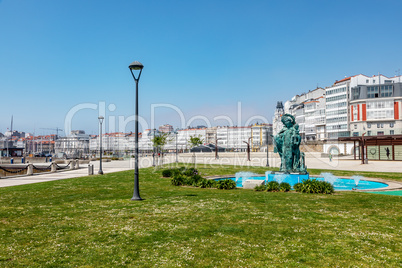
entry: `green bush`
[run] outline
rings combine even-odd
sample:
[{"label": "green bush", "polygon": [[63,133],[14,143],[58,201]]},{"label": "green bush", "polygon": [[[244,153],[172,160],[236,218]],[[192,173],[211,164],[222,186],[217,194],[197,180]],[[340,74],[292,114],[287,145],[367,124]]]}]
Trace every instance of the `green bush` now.
[{"label": "green bush", "polygon": [[282,192],[286,192],[290,191],[291,187],[289,183],[285,182],[283,182],[279,184],[279,190]]},{"label": "green bush", "polygon": [[187,177],[186,182],[187,185],[195,186],[196,187],[198,186],[198,182],[203,179],[200,175],[192,175],[191,177]]},{"label": "green bush", "polygon": [[293,187],[296,192],[301,192],[301,188],[303,184],[301,183],[296,183]]},{"label": "green bush", "polygon": [[334,192],[334,187],[331,183],[324,181],[320,182],[322,183],[322,193],[325,194],[333,194]]},{"label": "green bush", "polygon": [[279,191],[279,183],[275,181],[271,181],[269,182],[268,183],[266,189],[268,191]]},{"label": "green bush", "polygon": [[208,180],[203,178],[199,181],[197,186],[201,188],[211,188],[216,187],[216,184],[217,182],[213,180]]},{"label": "green bush", "polygon": [[162,170],[162,176],[165,177],[172,177],[173,173],[173,170],[171,169],[166,169]]},{"label": "green bush", "polygon": [[236,182],[232,180],[228,179],[225,179],[217,181],[216,186],[219,189],[223,189],[227,190],[236,188]]},{"label": "green bush", "polygon": [[182,174],[187,176],[191,176],[196,175],[198,174],[198,170],[194,168],[190,168],[182,170]]},{"label": "green bush", "polygon": [[254,190],[257,191],[265,191],[266,190],[266,186],[264,183],[263,185],[259,185],[255,186]]},{"label": "green bush", "polygon": [[308,179],[303,181],[300,185],[294,187],[296,191],[303,193],[315,193],[330,194],[334,193],[334,189],[333,185],[327,182],[323,181],[319,181],[315,179]]},{"label": "green bush", "polygon": [[171,180],[172,185],[178,186],[183,185],[185,185],[186,179],[186,177],[180,174],[177,174],[173,176]]}]

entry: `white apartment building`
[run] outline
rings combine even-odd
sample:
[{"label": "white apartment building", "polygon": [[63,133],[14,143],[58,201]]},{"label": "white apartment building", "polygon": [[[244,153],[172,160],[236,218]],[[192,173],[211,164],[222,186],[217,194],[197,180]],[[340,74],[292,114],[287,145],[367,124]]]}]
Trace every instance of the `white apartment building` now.
[{"label": "white apartment building", "polygon": [[402,119],[401,115],[402,103],[402,87],[401,76],[393,77],[389,78],[385,76],[381,75],[370,77],[361,74],[351,78],[350,115],[349,117],[350,123],[351,136],[362,136],[363,132],[367,136],[399,135],[402,134]]},{"label": "white apartment building", "polygon": [[[319,88],[293,97],[291,101],[286,101],[284,107],[284,113],[292,114],[295,118],[296,122],[299,126],[299,130],[302,140],[324,140],[326,135],[325,98],[325,89]],[[283,127],[279,116],[280,112],[277,107],[273,128],[276,130],[276,134]]]},{"label": "white apartment building", "polygon": [[[348,77],[336,82],[325,90],[321,89],[293,97],[290,101],[285,102],[284,113],[289,113],[295,116],[297,122],[300,126],[300,134],[304,140],[325,140],[324,152],[335,154],[354,154],[358,148],[354,148],[357,140],[353,139],[354,145],[348,137],[368,137],[387,136],[387,140],[391,136],[398,139],[402,133],[402,119],[401,115],[402,103],[402,76],[388,77],[379,74],[371,77],[360,74],[355,76]],[[393,142],[391,147],[387,147],[393,154],[393,159],[398,159],[400,153]],[[280,116],[276,116],[274,122],[274,130],[279,129]],[[381,156],[373,155],[371,159],[380,159]],[[371,145],[377,142],[370,139]],[[317,93],[313,97],[311,92]],[[371,151],[385,151],[372,149]],[[338,143],[338,139],[343,141]]]},{"label": "white apartment building", "polygon": [[348,98],[350,90],[350,77],[335,82],[332,86],[325,89],[325,93],[326,109],[325,113],[326,115],[326,125],[327,139],[332,140],[337,140],[338,137],[346,137],[350,136],[349,126],[348,121]]}]

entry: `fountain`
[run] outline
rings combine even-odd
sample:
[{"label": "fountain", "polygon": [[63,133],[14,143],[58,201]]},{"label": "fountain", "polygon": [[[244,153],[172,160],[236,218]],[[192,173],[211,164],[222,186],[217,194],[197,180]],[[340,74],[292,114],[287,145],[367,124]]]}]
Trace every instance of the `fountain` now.
[{"label": "fountain", "polygon": [[266,184],[269,180],[269,174],[273,173],[270,171],[266,171],[265,174],[265,182]]},{"label": "fountain", "polygon": [[279,154],[281,161],[280,171],[268,174],[268,181],[274,181],[281,182],[285,181],[291,184],[302,182],[304,180],[309,179],[309,175],[307,172],[307,168],[305,164],[305,156],[303,152],[300,152],[301,137],[299,131],[299,126],[296,122],[294,116],[289,114],[284,114],[281,119],[284,126],[276,136],[273,136],[274,146],[274,152]]},{"label": "fountain", "polygon": [[356,188],[357,187],[361,179],[365,177],[361,176],[355,175],[356,176],[352,176],[351,179],[353,179],[355,183]]},{"label": "fountain", "polygon": [[236,184],[241,179],[242,184],[245,180],[250,179],[250,177],[252,177],[258,175],[252,172],[245,172],[241,171],[243,172],[237,172],[235,175],[236,181],[235,179]]},{"label": "fountain", "polygon": [[333,186],[335,182],[338,178],[331,173],[325,172],[324,172],[320,174],[321,175],[319,176],[324,178],[324,181],[331,183]]}]

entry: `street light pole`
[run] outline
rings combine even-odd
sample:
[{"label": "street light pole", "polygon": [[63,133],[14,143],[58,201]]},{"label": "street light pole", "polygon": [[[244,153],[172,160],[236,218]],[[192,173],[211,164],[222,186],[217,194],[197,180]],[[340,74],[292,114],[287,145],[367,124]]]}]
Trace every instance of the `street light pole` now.
[{"label": "street light pole", "polygon": [[266,135],[267,151],[267,157],[266,155],[267,161],[266,166],[269,167],[269,141],[268,128],[266,128]]},{"label": "street light pole", "polygon": [[250,142],[251,138],[252,137],[248,138],[248,142],[244,141],[243,142],[247,144],[247,160],[250,161],[251,161],[250,156]]},{"label": "street light pole", "polygon": [[155,168],[155,155],[156,147],[154,146],[155,142],[155,134],[156,130],[154,127],[153,132],[153,155],[152,153],[153,159],[153,165]]},{"label": "street light pole", "polygon": [[219,159],[218,152],[218,138],[216,138],[215,141],[215,158],[216,160]]},{"label": "street light pole", "polygon": [[176,137],[176,163],[178,163],[178,132],[176,129],[175,133]]},{"label": "street light pole", "polygon": [[99,135],[100,141],[100,161],[98,174],[103,175],[102,164],[102,125],[104,118],[103,116],[99,116],[98,119],[100,123],[100,137]]},{"label": "street light pole", "polygon": [[[135,117],[135,165],[134,186],[134,190],[133,197],[130,199],[133,201],[138,201],[142,200],[142,199],[139,194],[139,179],[138,158],[139,151],[138,144],[138,136],[139,138],[138,129],[138,82],[139,80],[144,66],[139,62],[135,61],[129,65],[129,68],[136,84],[136,96]],[[133,71],[139,71],[137,79],[135,76]]]}]

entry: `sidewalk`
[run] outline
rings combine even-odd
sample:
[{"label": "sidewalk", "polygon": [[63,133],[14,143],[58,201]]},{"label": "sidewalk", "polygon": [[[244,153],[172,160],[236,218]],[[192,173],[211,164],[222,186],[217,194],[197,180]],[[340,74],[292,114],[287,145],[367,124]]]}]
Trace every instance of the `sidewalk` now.
[{"label": "sidewalk", "polygon": [[[401,172],[402,178],[402,163],[399,161],[371,161],[367,164],[361,164],[361,161],[348,158],[338,158],[334,157],[330,162],[328,158],[323,158],[317,153],[306,153],[306,159],[307,169],[316,169],[350,170],[358,172],[363,171],[388,172]],[[266,153],[251,153],[251,161],[247,161],[245,153],[219,153],[219,159],[215,160],[215,153],[197,153],[196,160],[198,165],[209,165],[216,164],[220,165],[253,166],[266,166]],[[0,179],[0,187],[5,187],[65,179],[88,176],[88,169],[86,165],[81,165],[81,168],[77,170],[71,170],[53,173],[40,174],[36,175],[7,178]],[[102,162],[102,169],[104,174],[134,169],[134,159],[117,161],[107,162]],[[152,157],[141,157],[139,163],[140,168],[152,167],[153,161]],[[270,167],[280,167],[280,159],[276,155],[271,153],[269,156],[269,163]],[[184,163],[192,163],[193,159],[191,154],[179,154],[179,162]],[[164,157],[164,163],[171,163],[175,162],[176,157],[173,153]],[[94,174],[97,174],[99,169],[99,161],[93,161],[90,163],[94,165]]]},{"label": "sidewalk", "polygon": [[[68,170],[54,173],[36,174],[29,176],[21,176],[17,177],[5,178],[0,179],[0,187],[5,187],[36,183],[50,181],[67,179],[72,178],[88,176],[88,165],[81,165],[80,169],[74,170]],[[102,162],[102,169],[104,174],[127,170],[134,169],[134,159],[118,161]],[[94,165],[94,175],[98,174],[99,166],[99,161],[93,161],[89,164]],[[152,160],[150,161],[142,161],[142,167],[140,162],[140,168],[149,167],[148,163],[152,164]]]}]

